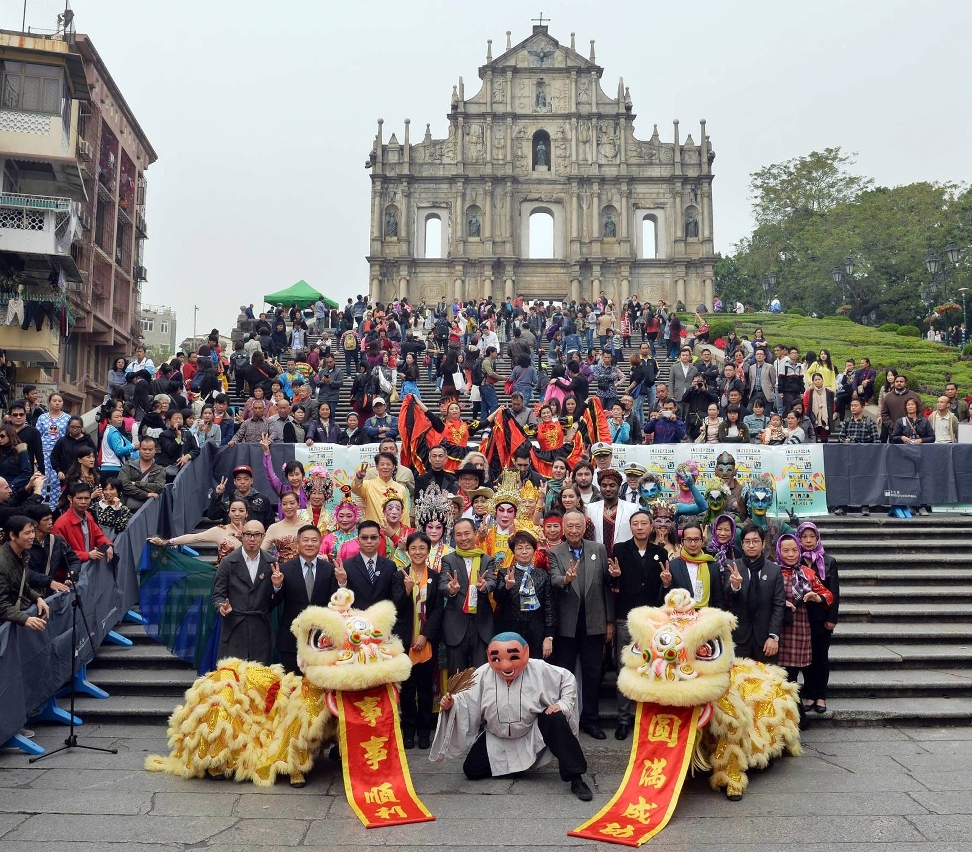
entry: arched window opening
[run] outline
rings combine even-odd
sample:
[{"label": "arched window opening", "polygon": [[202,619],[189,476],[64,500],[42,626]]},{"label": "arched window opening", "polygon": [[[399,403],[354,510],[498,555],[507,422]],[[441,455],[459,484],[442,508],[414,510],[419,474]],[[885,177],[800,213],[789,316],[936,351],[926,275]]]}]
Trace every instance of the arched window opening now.
[{"label": "arched window opening", "polygon": [[425,258],[430,259],[437,259],[442,257],[442,225],[441,218],[435,214],[430,214],[425,221]]},{"label": "arched window opening", "polygon": [[548,211],[539,210],[531,213],[529,221],[529,258],[534,259],[548,259],[554,257],[554,218]]},{"label": "arched window opening", "polygon": [[651,216],[645,216],[642,220],[642,258],[647,259],[655,259],[657,255],[656,230],[656,220]]}]

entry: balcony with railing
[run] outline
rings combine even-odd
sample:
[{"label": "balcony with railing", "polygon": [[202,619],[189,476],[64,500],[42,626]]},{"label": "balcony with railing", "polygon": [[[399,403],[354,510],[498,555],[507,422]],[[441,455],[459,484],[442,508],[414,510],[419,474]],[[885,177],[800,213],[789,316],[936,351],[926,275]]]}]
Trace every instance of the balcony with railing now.
[{"label": "balcony with railing", "polygon": [[68,259],[76,274],[76,267],[71,256],[71,244],[81,235],[80,204],[70,198],[0,192],[0,248],[6,251],[32,255],[48,255]]}]

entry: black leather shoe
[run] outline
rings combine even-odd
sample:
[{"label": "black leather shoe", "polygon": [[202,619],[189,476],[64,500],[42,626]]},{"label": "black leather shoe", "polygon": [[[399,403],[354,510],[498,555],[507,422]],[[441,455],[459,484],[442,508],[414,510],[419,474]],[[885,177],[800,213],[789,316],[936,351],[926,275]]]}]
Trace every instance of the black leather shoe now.
[{"label": "black leather shoe", "polygon": [[571,791],[579,800],[587,802],[591,801],[593,797],[591,790],[581,776],[578,776],[571,781]]},{"label": "black leather shoe", "polygon": [[629,737],[630,730],[629,726],[625,724],[619,724],[616,729],[614,735],[616,740],[621,741],[625,740]]},{"label": "black leather shoe", "polygon": [[404,749],[415,749],[415,740],[414,735],[404,735],[403,738]]},{"label": "black leather shoe", "polygon": [[594,739],[599,740],[606,740],[606,734],[599,726],[591,724],[582,727],[583,732],[587,734]]},{"label": "black leather shoe", "polygon": [[418,747],[421,749],[430,749],[430,737],[428,732],[420,732],[418,735]]}]

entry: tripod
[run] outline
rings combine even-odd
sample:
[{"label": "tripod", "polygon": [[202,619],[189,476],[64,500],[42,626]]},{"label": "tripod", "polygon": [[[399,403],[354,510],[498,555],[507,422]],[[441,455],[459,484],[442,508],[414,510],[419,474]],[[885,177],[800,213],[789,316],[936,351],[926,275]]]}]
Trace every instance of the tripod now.
[{"label": "tripod", "polygon": [[77,620],[79,612],[86,632],[90,642],[92,634],[86,618],[79,594],[77,581],[71,586],[72,600],[72,620],[71,643],[72,656],[69,733],[65,740],[63,746],[35,757],[31,757],[28,762],[32,764],[50,756],[69,749],[76,748],[106,753],[117,754],[117,748],[104,748],[79,744],[75,729],[75,713],[76,679],[78,656],[76,636],[77,632]]}]

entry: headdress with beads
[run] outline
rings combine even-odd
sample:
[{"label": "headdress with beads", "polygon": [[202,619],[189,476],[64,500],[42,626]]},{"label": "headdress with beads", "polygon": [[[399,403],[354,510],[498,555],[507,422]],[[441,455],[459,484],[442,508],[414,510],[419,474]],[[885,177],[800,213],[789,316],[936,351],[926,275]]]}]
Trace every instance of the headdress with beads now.
[{"label": "headdress with beads", "polygon": [[676,515],[676,508],[675,504],[667,500],[660,500],[651,504],[650,510],[653,519],[663,516],[673,520]]},{"label": "headdress with beads", "polygon": [[497,507],[502,504],[509,504],[516,508],[519,506],[520,498],[520,491],[519,474],[515,471],[504,471],[501,476],[500,483],[488,505],[488,509],[491,515],[495,515]]},{"label": "headdress with beads", "polygon": [[314,492],[323,493],[326,502],[330,500],[333,492],[333,482],[329,471],[322,465],[315,465],[308,470],[304,480],[304,487],[305,493],[309,496]]},{"label": "headdress with beads", "polygon": [[381,508],[383,513],[388,503],[396,500],[401,503],[404,511],[405,501],[399,492],[392,488],[388,488],[381,494]]},{"label": "headdress with beads", "polygon": [[438,484],[432,483],[421,492],[415,503],[415,521],[419,529],[424,529],[425,525],[431,521],[438,521],[442,523],[445,531],[445,535],[448,535],[452,525],[451,494],[439,488]]}]

